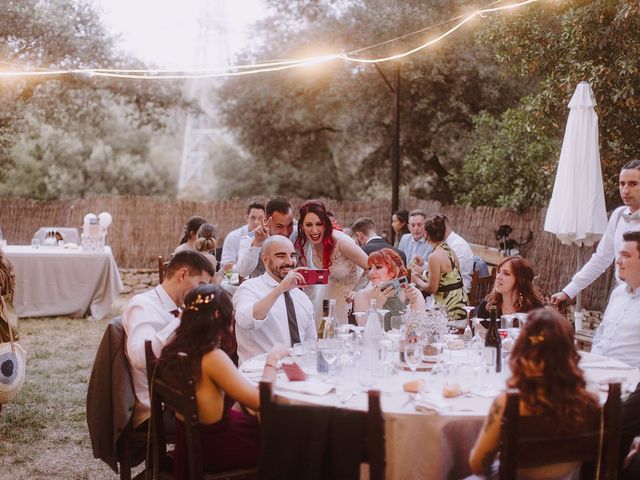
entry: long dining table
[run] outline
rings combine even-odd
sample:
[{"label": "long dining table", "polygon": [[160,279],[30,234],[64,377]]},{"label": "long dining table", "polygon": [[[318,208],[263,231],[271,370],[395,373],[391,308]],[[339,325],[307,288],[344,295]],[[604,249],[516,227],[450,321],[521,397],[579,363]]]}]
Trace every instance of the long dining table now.
[{"label": "long dining table", "polygon": [[123,287],[118,268],[110,247],[106,246],[102,252],[89,252],[74,248],[10,245],[3,248],[4,253],[13,266],[16,279],[16,288],[13,300],[13,305],[19,317],[66,316],[80,317],[89,312],[94,320],[103,319],[109,312],[112,304],[118,297]]},{"label": "long dining table", "polygon": [[[481,380],[485,388],[471,388],[469,393],[452,398],[443,398],[442,393],[443,379],[435,377],[427,371],[412,372],[401,370],[380,378],[369,388],[381,390],[381,402],[385,419],[386,465],[386,478],[399,480],[426,479],[460,479],[469,475],[468,456],[495,396],[504,390],[508,372],[485,374]],[[307,365],[304,369],[310,376],[306,381],[290,382],[281,370],[276,378],[275,389],[280,401],[295,404],[334,406],[338,408],[367,410],[367,395],[362,390],[347,399],[340,399],[331,383],[338,381],[328,379],[326,375],[319,375]],[[591,389],[598,392],[603,403],[606,399],[606,387],[609,382],[621,381],[623,392],[630,392],[640,380],[639,370],[616,360],[581,351],[581,365]],[[254,383],[259,381],[264,363],[264,356],[258,356],[244,362],[239,370]],[[424,391],[417,396],[403,391],[403,383],[417,379],[424,380]],[[369,477],[364,467],[361,471],[363,479]],[[305,363],[298,357],[298,363]]]}]

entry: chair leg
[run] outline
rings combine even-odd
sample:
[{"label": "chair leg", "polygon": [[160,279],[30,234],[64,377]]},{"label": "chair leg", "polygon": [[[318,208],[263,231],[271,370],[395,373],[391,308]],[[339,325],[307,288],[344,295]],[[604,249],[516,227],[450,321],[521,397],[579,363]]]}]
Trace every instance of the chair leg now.
[{"label": "chair leg", "polygon": [[126,431],[122,435],[120,440],[121,444],[120,446],[121,450],[121,460],[119,464],[120,472],[120,480],[131,480],[131,454],[132,456],[129,434],[130,436],[129,425]]}]

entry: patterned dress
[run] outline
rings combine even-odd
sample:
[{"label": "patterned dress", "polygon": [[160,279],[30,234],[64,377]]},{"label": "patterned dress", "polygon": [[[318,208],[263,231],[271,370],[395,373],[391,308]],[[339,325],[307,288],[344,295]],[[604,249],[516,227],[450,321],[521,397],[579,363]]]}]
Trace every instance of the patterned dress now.
[{"label": "patterned dress", "polygon": [[468,305],[468,296],[464,289],[460,272],[455,260],[455,255],[451,248],[445,242],[441,242],[436,248],[441,248],[446,252],[451,264],[451,271],[441,274],[437,290],[434,296],[436,304],[441,307],[446,308],[449,316],[457,327],[464,328],[466,324],[466,311],[464,307]]}]

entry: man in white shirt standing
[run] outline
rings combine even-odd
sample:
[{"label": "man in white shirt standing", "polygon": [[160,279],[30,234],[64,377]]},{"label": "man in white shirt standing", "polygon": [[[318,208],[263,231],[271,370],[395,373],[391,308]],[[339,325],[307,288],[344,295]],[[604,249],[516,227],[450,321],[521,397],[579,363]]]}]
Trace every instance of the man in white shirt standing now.
[{"label": "man in white shirt standing", "polygon": [[459,235],[453,231],[449,220],[447,216],[443,215],[445,219],[446,230],[445,231],[445,241],[450,248],[454,251],[458,259],[460,266],[460,271],[462,278],[464,288],[466,292],[470,292],[474,265],[474,254],[468,242]]},{"label": "man in white shirt standing", "polygon": [[623,241],[616,262],[618,274],[622,283],[615,288],[612,293],[601,323],[597,330],[593,340],[592,352],[619,360],[640,369],[640,231],[624,232]]},{"label": "man in white shirt standing", "polygon": [[426,241],[426,234],[425,227],[426,215],[422,210],[417,209],[410,212],[408,226],[410,233],[403,235],[398,246],[405,254],[408,266],[415,262],[416,257],[420,257],[419,262],[426,259],[433,249]]},{"label": "man in white shirt standing", "polygon": [[265,212],[265,208],[262,204],[254,202],[249,205],[247,209],[246,220],[246,224],[239,228],[230,232],[224,239],[220,263],[226,272],[230,270],[238,261],[240,242],[242,237],[253,231],[263,223]]},{"label": "man in white shirt standing", "polygon": [[248,235],[242,237],[239,248],[237,269],[239,276],[245,278],[250,277],[256,277],[264,273],[264,266],[260,259],[260,251],[264,241],[271,235],[281,235],[287,237],[294,243],[298,233],[294,229],[295,224],[293,214],[293,209],[290,203],[284,197],[277,197],[266,203],[266,220]]},{"label": "man in white shirt standing", "polygon": [[146,292],[134,296],[129,302],[123,314],[123,324],[126,335],[126,353],[129,361],[136,398],[133,416],[133,427],[137,427],[150,416],[150,407],[146,367],[145,340],[151,340],[154,353],[157,357],[179,323],[179,309],[188,291],[200,284],[208,283],[215,272],[210,261],[198,251],[182,251],[174,255],[169,262],[162,284]]},{"label": "man in white shirt standing", "polygon": [[[611,264],[615,259],[615,255],[620,249],[622,242],[623,234],[628,231],[640,231],[640,160],[633,160],[623,166],[619,178],[619,191],[625,206],[617,208],[610,217],[606,231],[591,259],[574,276],[571,281],[562,291],[552,295],[551,300],[552,304],[558,304],[576,296],[581,291],[595,281]],[[616,273],[616,279],[619,281]]]},{"label": "man in white shirt standing", "polygon": [[241,363],[258,354],[269,352],[274,345],[278,343],[288,346],[317,338],[314,316],[313,305],[305,293],[297,287],[305,283],[303,277],[295,267],[297,259],[293,243],[286,237],[274,234],[264,241],[261,255],[266,271],[262,276],[250,279],[242,283],[233,296],[239,359]]}]

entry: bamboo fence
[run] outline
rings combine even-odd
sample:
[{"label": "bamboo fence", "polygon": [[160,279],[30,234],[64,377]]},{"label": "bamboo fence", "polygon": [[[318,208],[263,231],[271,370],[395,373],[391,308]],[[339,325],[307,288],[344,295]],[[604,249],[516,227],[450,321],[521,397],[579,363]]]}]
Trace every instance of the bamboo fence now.
[{"label": "bamboo fence", "polygon": [[[92,196],[87,198],[57,200],[42,202],[18,198],[0,198],[0,226],[9,244],[29,244],[37,228],[49,226],[68,226],[81,228],[85,214],[109,211],[114,221],[109,229],[107,241],[111,247],[119,265],[125,268],[154,268],[158,256],[168,257],[179,242],[185,221],[193,215],[203,216],[216,226],[217,237],[220,245],[226,234],[244,223],[247,205],[252,201],[267,202],[265,196],[246,199],[219,200],[212,202],[194,202],[166,198],[135,196]],[[553,293],[564,286],[576,270],[576,247],[561,245],[554,235],[543,231],[546,210],[540,209],[520,213],[507,210],[485,207],[442,206],[437,202],[408,198],[401,201],[405,209],[422,208],[427,215],[439,212],[445,213],[450,219],[455,231],[471,243],[497,247],[495,232],[500,225],[507,224],[514,228],[511,237],[519,241],[526,239],[529,231],[533,231],[533,240],[520,248],[520,254],[531,262],[538,276],[537,284],[545,295]],[[358,217],[367,216],[372,217],[378,226],[378,233],[383,235],[390,231],[390,199],[361,201],[345,201],[325,200],[327,208],[334,213],[341,224],[347,226]],[[613,280],[613,269],[609,268],[603,276],[583,292],[583,305],[588,309],[602,310],[606,304]],[[594,249],[586,247],[582,257],[587,260]],[[303,199],[292,199],[295,210],[303,203]]]}]

